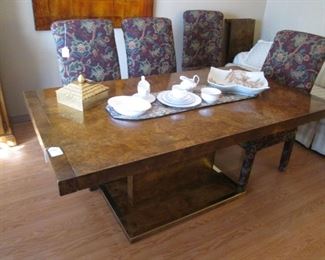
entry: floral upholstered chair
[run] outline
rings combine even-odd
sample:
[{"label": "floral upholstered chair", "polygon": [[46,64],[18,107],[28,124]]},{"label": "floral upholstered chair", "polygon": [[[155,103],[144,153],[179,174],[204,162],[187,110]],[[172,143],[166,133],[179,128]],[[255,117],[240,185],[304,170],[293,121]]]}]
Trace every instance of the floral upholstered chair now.
[{"label": "floral upholstered chair", "polygon": [[[302,32],[285,30],[277,33],[273,43],[262,68],[267,78],[275,81],[283,85],[301,90],[307,94],[311,91],[317,76],[325,60],[325,38],[320,36]],[[246,152],[244,161],[242,167],[240,180],[240,184],[244,187],[249,176],[256,152],[261,149],[284,141],[284,146],[280,162],[279,171],[285,170],[290,158],[295,139],[296,129],[291,130],[264,137],[260,139],[247,142],[242,145]]]},{"label": "floral upholstered chair", "polygon": [[267,78],[272,79],[283,85],[300,89],[308,93],[310,92],[314,84],[316,78],[325,60],[325,38],[320,36],[302,32],[285,30],[277,33],[275,37],[274,42],[269,52],[265,62],[262,68]]},{"label": "floral upholstered chair", "polygon": [[122,29],[124,33],[124,36],[126,47],[128,71],[129,77],[137,77],[143,75],[161,74],[175,72],[176,70],[176,61],[173,36],[171,21],[166,18],[149,17],[145,18],[130,18],[122,20]]},{"label": "floral upholstered chair", "polygon": [[[81,73],[88,79],[95,81],[101,81],[121,78],[120,77],[120,72],[112,22],[108,20],[96,19],[85,19],[83,20],[73,20],[57,21],[52,24],[51,29],[56,44],[57,52],[57,56],[59,63],[59,67],[62,83],[65,85],[76,79]],[[64,49],[68,48],[68,53],[63,53]]]},{"label": "floral upholstered chair", "polygon": [[183,45],[183,59],[182,66],[184,70],[193,69],[204,67],[211,67],[209,66],[219,67],[224,65],[224,51],[223,47],[224,23],[224,18],[223,13],[216,11],[194,10],[185,11],[183,15],[184,26]]}]

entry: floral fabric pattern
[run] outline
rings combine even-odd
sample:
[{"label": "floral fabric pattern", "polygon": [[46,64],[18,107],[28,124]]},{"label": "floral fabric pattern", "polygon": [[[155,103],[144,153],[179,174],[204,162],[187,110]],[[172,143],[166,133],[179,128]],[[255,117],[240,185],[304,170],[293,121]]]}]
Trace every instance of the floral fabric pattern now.
[{"label": "floral fabric pattern", "polygon": [[[62,83],[65,85],[76,79],[82,73],[86,78],[97,82],[102,81],[116,79],[120,79],[120,72],[112,22],[108,20],[94,19],[86,19],[84,20],[75,20],[57,21],[52,24],[51,29],[57,48],[57,56],[59,63],[59,67]],[[67,46],[69,50],[69,57],[66,58],[62,57],[62,49]]]},{"label": "floral fabric pattern", "polygon": [[274,80],[281,84],[291,87],[295,87],[303,90],[308,93],[311,91],[315,80],[325,60],[325,38],[323,37],[307,33],[294,31],[285,30],[277,33],[275,37],[274,42],[269,52],[262,69],[264,72],[266,77]]},{"label": "floral fabric pattern", "polygon": [[148,75],[169,73],[176,72],[176,61],[172,28],[171,21],[166,18],[151,18],[134,18],[124,19],[122,22],[122,29],[124,33],[124,36],[126,47],[128,71],[129,77],[138,77],[142,75]]},{"label": "floral fabric pattern", "polygon": [[215,66],[213,67],[219,67],[224,65],[223,60],[224,60],[223,39],[224,30],[223,13],[216,11],[191,10],[189,11],[185,11],[183,15],[184,25],[183,48],[183,60],[182,65],[183,69]]}]

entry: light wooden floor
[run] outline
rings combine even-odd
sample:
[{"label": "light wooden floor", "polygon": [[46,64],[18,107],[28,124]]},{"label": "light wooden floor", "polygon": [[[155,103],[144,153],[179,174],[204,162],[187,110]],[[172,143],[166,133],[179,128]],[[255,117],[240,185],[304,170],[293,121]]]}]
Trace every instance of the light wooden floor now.
[{"label": "light wooden floor", "polygon": [[244,196],[229,203],[134,244],[129,244],[99,192],[82,191],[62,197],[58,196],[57,185],[49,165],[44,162],[42,152],[29,122],[15,127],[20,146],[9,152],[0,151],[0,259],[78,259],[82,257],[89,259],[296,259],[325,259],[325,158],[308,151],[298,145],[295,146],[290,165],[285,174],[279,173],[276,168],[280,150],[279,145],[258,153],[247,192]]}]

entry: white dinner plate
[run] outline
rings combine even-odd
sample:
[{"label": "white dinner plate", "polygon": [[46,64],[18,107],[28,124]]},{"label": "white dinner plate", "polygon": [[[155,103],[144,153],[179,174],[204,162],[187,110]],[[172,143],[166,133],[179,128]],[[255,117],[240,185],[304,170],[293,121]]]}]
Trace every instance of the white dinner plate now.
[{"label": "white dinner plate", "polygon": [[195,107],[195,106],[199,105],[202,101],[202,99],[197,95],[193,93],[189,92],[188,94],[191,98],[192,101],[189,104],[188,102],[182,103],[175,103],[168,98],[169,92],[172,92],[170,91],[163,91],[159,93],[157,97],[158,101],[165,105],[172,107],[183,108]]}]

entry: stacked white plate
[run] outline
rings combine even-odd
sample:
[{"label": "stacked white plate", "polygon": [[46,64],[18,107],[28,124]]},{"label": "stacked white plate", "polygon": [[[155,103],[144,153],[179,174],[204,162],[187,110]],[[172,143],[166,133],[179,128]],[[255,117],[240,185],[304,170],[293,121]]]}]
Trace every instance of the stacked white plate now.
[{"label": "stacked white plate", "polygon": [[194,93],[188,92],[184,96],[180,97],[175,97],[170,89],[167,91],[163,91],[158,94],[157,99],[163,104],[172,107],[183,108],[187,108],[194,107],[200,104],[202,101],[200,97]]}]

